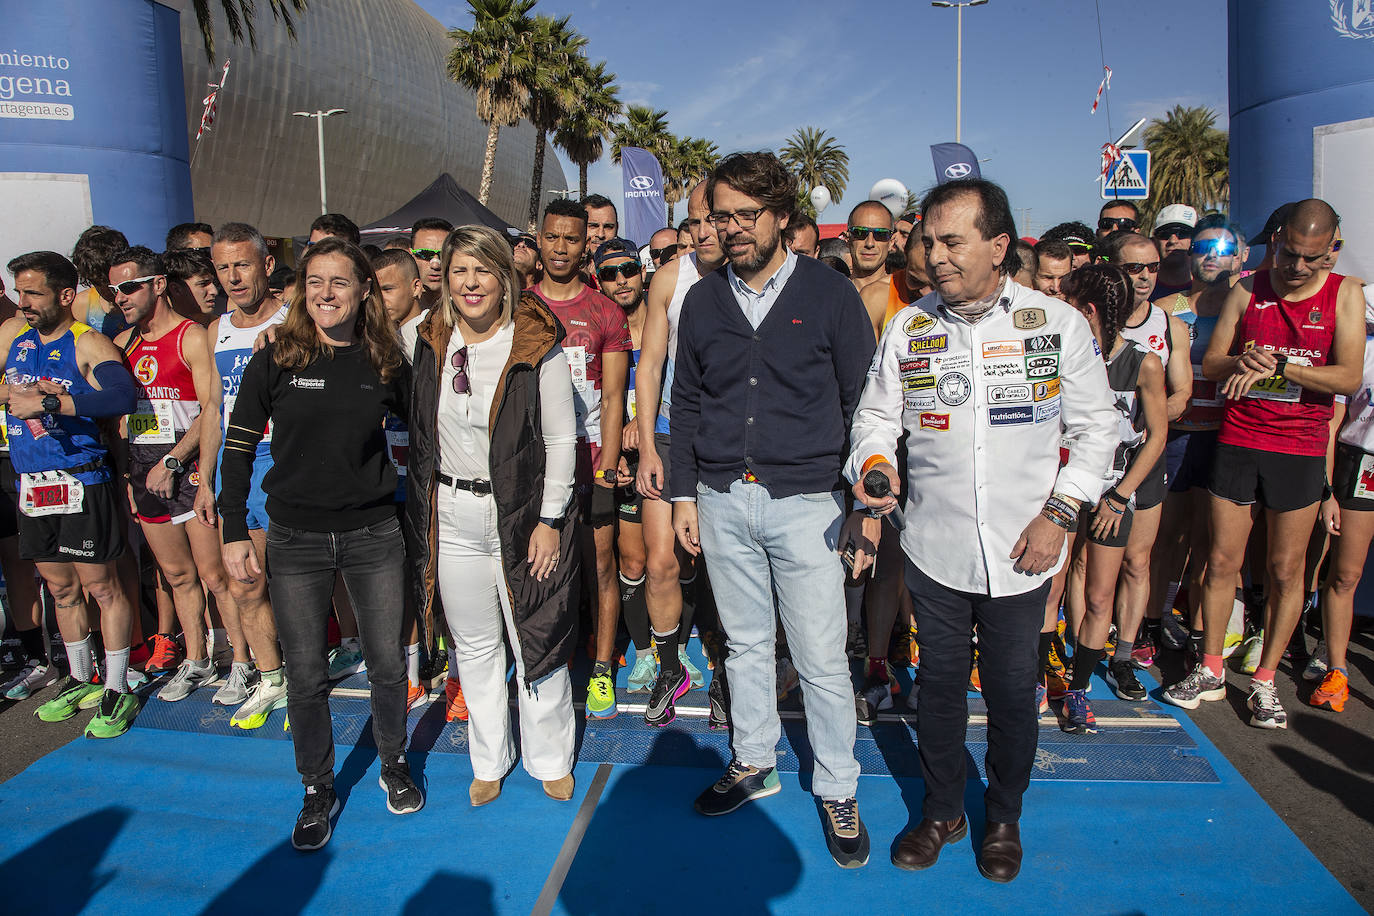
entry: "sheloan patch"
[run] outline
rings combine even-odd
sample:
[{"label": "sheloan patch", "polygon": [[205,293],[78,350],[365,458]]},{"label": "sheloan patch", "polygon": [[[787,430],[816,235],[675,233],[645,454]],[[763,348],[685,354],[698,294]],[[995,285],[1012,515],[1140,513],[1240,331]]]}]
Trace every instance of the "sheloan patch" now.
[{"label": "sheloan patch", "polygon": [[947,413],[921,413],[919,417],[919,427],[924,430],[927,429],[941,431],[948,431],[949,427],[950,415]]},{"label": "sheloan patch", "polygon": [[1046,312],[1040,308],[1024,308],[1013,312],[1013,326],[1020,330],[1034,330],[1044,326],[1046,322]]},{"label": "sheloan patch", "polygon": [[944,352],[948,347],[948,335],[941,334],[910,340],[908,344],[908,355],[920,355]]},{"label": "sheloan patch", "polygon": [[913,316],[903,325],[903,330],[906,335],[913,338],[919,337],[935,325],[935,319],[927,313],[919,312]]}]

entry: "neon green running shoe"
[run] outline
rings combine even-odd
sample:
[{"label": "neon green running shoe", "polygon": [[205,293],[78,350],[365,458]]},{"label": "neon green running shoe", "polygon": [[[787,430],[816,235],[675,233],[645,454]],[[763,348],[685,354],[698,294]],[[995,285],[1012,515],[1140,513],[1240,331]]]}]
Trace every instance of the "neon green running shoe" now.
[{"label": "neon green running shoe", "polygon": [[590,677],[587,691],[586,714],[588,718],[608,719],[615,716],[618,711],[616,704],[614,683],[610,674]]},{"label": "neon green running shoe", "polygon": [[66,720],[74,716],[79,710],[93,708],[101,702],[102,685],[79,681],[68,675],[58,683],[56,696],[39,707],[35,714],[42,722],[57,722]]},{"label": "neon green running shoe", "polygon": [[107,689],[101,694],[98,712],[86,726],[85,737],[104,739],[119,737],[129,730],[140,708],[139,698],[131,693],[121,693]]},{"label": "neon green running shoe", "polygon": [[272,712],[287,705],[287,685],[285,675],[281,679],[281,685],[272,685],[266,677],[260,676],[252,688],[246,701],[235,711],[230,721],[231,727],[249,730],[258,728],[265,724]]}]

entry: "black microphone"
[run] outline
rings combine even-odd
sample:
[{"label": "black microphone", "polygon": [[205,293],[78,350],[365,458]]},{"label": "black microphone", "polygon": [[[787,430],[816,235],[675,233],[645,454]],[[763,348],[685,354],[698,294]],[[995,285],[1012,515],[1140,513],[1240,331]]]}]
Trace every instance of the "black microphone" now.
[{"label": "black microphone", "polygon": [[[866,495],[874,499],[882,499],[892,495],[891,486],[887,476],[880,470],[875,468],[867,472],[864,477],[862,483]],[[893,508],[887,517],[897,531],[904,530],[904,518],[899,505]]]}]

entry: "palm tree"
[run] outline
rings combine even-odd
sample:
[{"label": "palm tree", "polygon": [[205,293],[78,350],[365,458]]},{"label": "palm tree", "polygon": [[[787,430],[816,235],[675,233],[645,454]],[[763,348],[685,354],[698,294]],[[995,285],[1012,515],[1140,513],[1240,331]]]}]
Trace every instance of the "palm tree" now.
[{"label": "palm tree", "polygon": [[589,165],[599,161],[604,151],[604,139],[611,133],[613,120],[620,115],[622,106],[618,96],[619,89],[615,82],[616,74],[607,72],[605,61],[591,66],[584,58],[579,58],[585,70],[580,76],[581,90],[573,105],[557,128],[553,140],[579,168],[579,196],[585,198],[587,194],[587,178]]},{"label": "palm tree", "polygon": [[1200,212],[1226,209],[1229,205],[1229,139],[1227,133],[1215,127],[1216,113],[1207,108],[1176,105],[1163,120],[1154,120],[1145,132],[1145,143],[1151,154],[1151,195],[1142,208],[1143,224],[1150,225],[1159,209],[1171,203],[1187,204]]},{"label": "palm tree", "polygon": [[[224,13],[231,43],[241,44],[246,34],[251,47],[256,50],[257,44],[255,0],[218,0]],[[210,0],[193,0],[193,6],[207,59],[211,64],[215,64],[215,50],[214,27]],[[306,11],[309,0],[267,0],[274,20],[282,23],[290,39],[295,42],[297,35],[292,13],[302,13]]]},{"label": "palm tree", "polygon": [[823,131],[810,127],[804,127],[797,130],[783,146],[780,157],[783,163],[797,175],[801,188],[802,196],[807,198],[806,206],[810,209],[809,192],[819,185],[824,185],[831,193],[832,199],[839,200],[843,197],[849,177],[848,166],[849,158],[842,145]]},{"label": "palm tree", "polygon": [[531,83],[527,116],[537,131],[528,216],[528,231],[534,232],[540,207],[545,156],[549,132],[556,129],[566,115],[575,105],[584,88],[582,82],[588,71],[583,54],[587,39],[568,26],[569,17],[555,18],[541,15],[536,17],[534,38],[536,49],[534,78]]},{"label": "palm tree", "polygon": [[664,194],[667,205],[667,220],[670,227],[675,226],[674,209],[676,204],[686,197],[695,183],[713,169],[720,158],[716,145],[708,140],[689,137],[677,139],[668,157],[671,166],[665,162]]},{"label": "palm tree", "polygon": [[664,158],[670,155],[675,139],[668,129],[667,111],[653,109],[647,106],[631,105],[626,112],[624,121],[613,125],[612,138],[612,162],[620,165],[622,148],[627,146],[645,149],[659,157],[661,165]]},{"label": "palm tree", "polygon": [[502,126],[513,126],[526,112],[537,67],[533,36],[536,22],[528,15],[536,0],[467,0],[475,17],[472,30],[452,29],[448,35],[455,43],[446,64],[449,78],[475,92],[477,116],[489,126],[478,198],[485,206],[490,196],[499,131]]}]

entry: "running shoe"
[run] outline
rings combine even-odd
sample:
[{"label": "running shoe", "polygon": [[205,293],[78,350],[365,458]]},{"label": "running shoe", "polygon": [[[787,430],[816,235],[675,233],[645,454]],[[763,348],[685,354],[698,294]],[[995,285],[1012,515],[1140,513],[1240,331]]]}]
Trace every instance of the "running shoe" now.
[{"label": "running shoe", "polygon": [[1104,644],[1104,650],[1109,659],[1114,654],[1117,638],[1117,629],[1114,623],[1109,626],[1108,635]]},{"label": "running shoe", "polygon": [[1325,641],[1319,641],[1302,673],[1302,679],[1309,681],[1322,681],[1327,675],[1329,668],[1329,659],[1327,647]]},{"label": "running shoe", "polygon": [[248,662],[234,662],[230,665],[229,674],[225,681],[212,697],[212,704],[223,706],[236,706],[244,702],[248,696],[256,674],[254,667]]},{"label": "running shoe", "polygon": [[1113,660],[1109,663],[1106,678],[1107,683],[1121,699],[1135,701],[1146,700],[1147,692],[1136,675],[1134,665],[1124,660]]},{"label": "running shoe", "polygon": [[1257,728],[1272,729],[1287,729],[1287,715],[1280,702],[1273,682],[1252,680],[1250,685],[1251,691],[1247,704],[1252,714],[1249,724]]},{"label": "running shoe", "polygon": [[673,721],[676,715],[675,704],[690,688],[690,678],[684,667],[675,676],[665,671],[661,671],[650,694],[644,718],[646,723],[658,727],[663,727]]},{"label": "running shoe", "polygon": [[730,813],[752,800],[773,795],[780,791],[780,782],[774,767],[760,768],[743,764],[737,760],[732,760],[724,775],[695,800],[694,807],[697,812],[709,816],[718,816]]},{"label": "running shoe", "polygon": [[1045,679],[1048,699],[1052,701],[1062,701],[1069,688],[1069,682],[1066,675],[1052,670],[1046,674]]},{"label": "running shoe", "polygon": [[1334,712],[1342,712],[1349,695],[1348,679],[1344,673],[1337,669],[1331,669],[1325,675],[1321,682],[1311,695],[1308,702],[1311,706]]},{"label": "running shoe", "polygon": [[785,699],[791,690],[799,686],[800,681],[798,673],[790,659],[785,656],[777,657],[776,668],[776,685],[777,697],[779,701]]},{"label": "running shoe", "polygon": [[331,819],[339,813],[340,805],[332,786],[307,786],[302,809],[298,817],[291,839],[292,846],[299,851],[315,851],[326,845],[333,834]]},{"label": "running shoe", "polygon": [[890,674],[885,677],[878,675],[870,675],[856,695],[856,711],[859,724],[870,726],[875,724],[879,711],[893,708],[892,689],[896,681]]},{"label": "running shoe", "polygon": [[55,679],[55,672],[40,659],[27,659],[13,676],[0,689],[6,699],[23,700]]},{"label": "running shoe", "polygon": [[1154,663],[1157,648],[1152,637],[1146,633],[1142,632],[1141,636],[1133,647],[1131,661],[1138,669],[1143,670],[1150,668]]},{"label": "running shoe", "polygon": [[822,800],[821,806],[824,817],[824,828],[828,848],[836,864],[843,868],[857,868],[867,864],[870,850],[869,835],[859,815],[856,801],[853,797],[841,800]]},{"label": "running shoe", "polygon": [[1225,698],[1226,686],[1224,675],[1220,677],[1213,675],[1203,664],[1198,664],[1179,682],[1163,690],[1160,697],[1166,702],[1190,710],[1197,709],[1201,702],[1221,700]]},{"label": "running shoe", "polygon": [[1262,656],[1264,632],[1260,630],[1252,634],[1244,641],[1240,669],[1241,673],[1253,675],[1258,666]]},{"label": "running shoe", "polygon": [[425,795],[414,781],[404,754],[399,754],[393,761],[382,764],[379,780],[380,787],[386,792],[388,809],[391,813],[401,815],[419,812],[425,805]]},{"label": "running shoe", "polygon": [[360,650],[351,650],[341,647],[330,651],[327,677],[330,682],[340,680],[365,670],[366,665]]},{"label": "running shoe", "polygon": [[428,697],[428,691],[425,687],[418,685],[407,685],[407,710],[413,710],[424,703]]},{"label": "running shoe", "polygon": [[1037,717],[1042,716],[1050,710],[1047,691],[1045,685],[1037,683],[1036,690]]},{"label": "running shoe", "polygon": [[651,649],[641,651],[636,649],[636,661],[627,679],[628,693],[646,693],[650,691],[657,676],[658,666]]},{"label": "running shoe", "polygon": [[729,729],[728,706],[725,691],[725,672],[723,666],[714,671],[711,683],[708,688],[708,694],[709,714],[708,725],[710,729],[715,730]]},{"label": "running shoe", "polygon": [[280,685],[273,685],[264,677],[260,676],[256,684],[252,687],[246,700],[234,713],[230,721],[231,727],[249,730],[258,728],[265,724],[273,710],[287,707],[287,683],[284,675]]},{"label": "running shoe", "polygon": [[1238,596],[1233,601],[1233,609],[1227,623],[1227,628],[1224,636],[1222,656],[1227,659],[1236,652],[1244,641],[1245,623],[1245,604],[1243,598]]},{"label": "running shoe", "polygon": [[979,657],[977,653],[975,654],[970,673],[968,688],[969,690],[981,693],[981,676],[979,664]]},{"label": "running shoe", "polygon": [[1097,730],[1095,718],[1093,714],[1085,691],[1070,689],[1065,694],[1063,705],[1064,717],[1060,727],[1062,731],[1072,734],[1096,734]]},{"label": "running shoe", "polygon": [[1065,680],[1067,679],[1067,667],[1058,646],[1052,641],[1049,650],[1046,671],[1052,673]]},{"label": "running shoe", "polygon": [[1172,651],[1183,651],[1188,644],[1189,632],[1178,615],[1171,611],[1161,616],[1160,641],[1162,646]]},{"label": "running shoe", "polygon": [[120,693],[110,689],[105,689],[100,699],[98,711],[86,726],[84,733],[87,738],[105,739],[118,737],[129,730],[139,710],[139,701],[137,696],[131,693]]},{"label": "running shoe", "polygon": [[614,682],[609,674],[594,675],[590,678],[587,689],[586,708],[586,718],[606,719],[615,717],[618,711],[616,703],[615,688]]},{"label": "running shoe", "polygon": [[682,666],[688,673],[690,681],[690,689],[698,689],[703,685],[704,679],[701,671],[690,661],[686,652],[685,646],[679,646],[677,651],[680,662]]},{"label": "running shoe", "polygon": [[79,710],[93,708],[101,703],[102,687],[97,684],[79,681],[67,674],[57,685],[54,698],[44,703],[35,711],[35,715],[43,722],[59,722],[73,717]]},{"label": "running shoe", "polygon": [[190,660],[183,660],[172,677],[157,693],[157,699],[169,702],[176,702],[184,699],[200,687],[212,683],[218,679],[218,674],[213,664],[207,659],[198,663]]},{"label": "running shoe", "polygon": [[151,676],[164,674],[176,669],[181,659],[181,654],[174,638],[165,634],[154,634],[150,640],[151,645],[149,657],[144,667],[144,671]]},{"label": "running shoe", "polygon": [[456,678],[450,677],[445,679],[445,715],[446,721],[467,721],[469,717],[469,712],[461,686],[460,681]]}]

